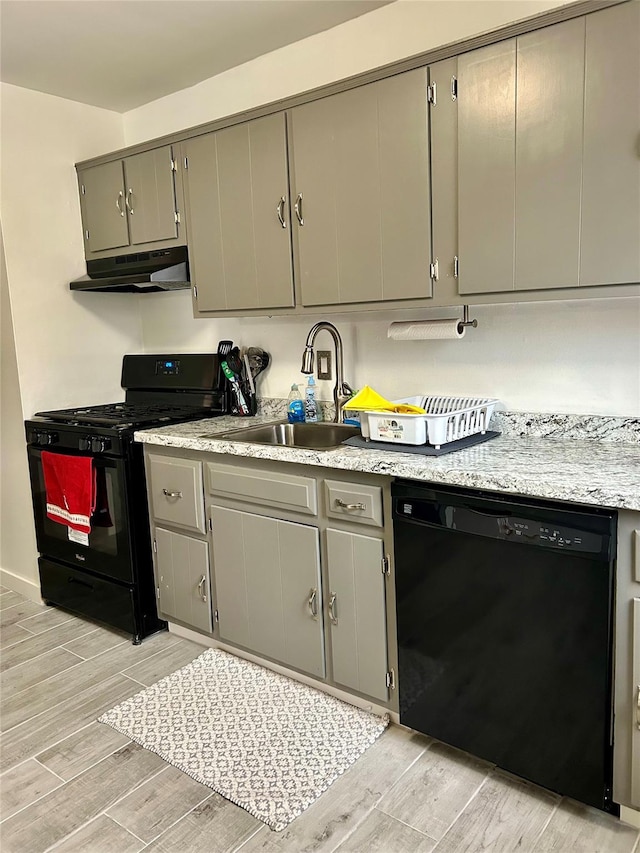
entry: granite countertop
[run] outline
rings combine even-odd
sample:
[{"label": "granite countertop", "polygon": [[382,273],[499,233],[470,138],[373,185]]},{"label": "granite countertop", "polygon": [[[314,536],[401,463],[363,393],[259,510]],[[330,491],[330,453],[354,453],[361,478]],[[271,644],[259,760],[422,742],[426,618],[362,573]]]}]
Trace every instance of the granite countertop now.
[{"label": "granite countertop", "polygon": [[276,420],[272,414],[246,419],[228,416],[136,431],[135,440],[143,443],[260,459],[268,459],[334,469],[349,470],[445,484],[616,508],[640,510],[640,445],[635,441],[598,441],[589,439],[530,436],[506,434],[482,444],[438,457],[421,456],[343,446],[335,450],[321,451],[237,442],[216,438],[216,434]]}]

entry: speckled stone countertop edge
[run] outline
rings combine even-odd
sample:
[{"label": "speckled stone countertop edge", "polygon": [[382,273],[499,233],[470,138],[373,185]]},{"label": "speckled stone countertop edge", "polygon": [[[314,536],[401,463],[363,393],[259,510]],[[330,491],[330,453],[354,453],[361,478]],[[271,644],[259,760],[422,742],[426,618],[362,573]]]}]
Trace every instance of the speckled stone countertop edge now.
[{"label": "speckled stone countertop edge", "polygon": [[472,488],[619,509],[640,510],[640,447],[634,442],[603,442],[576,439],[552,440],[533,436],[503,435],[486,443],[439,457],[427,457],[342,446],[335,450],[321,451],[249,443],[217,438],[219,434],[274,420],[273,414],[264,414],[250,419],[228,416],[161,427],[135,432],[135,440],[145,444],[186,449],[226,455],[293,463],[331,469],[348,470],[427,482]]}]

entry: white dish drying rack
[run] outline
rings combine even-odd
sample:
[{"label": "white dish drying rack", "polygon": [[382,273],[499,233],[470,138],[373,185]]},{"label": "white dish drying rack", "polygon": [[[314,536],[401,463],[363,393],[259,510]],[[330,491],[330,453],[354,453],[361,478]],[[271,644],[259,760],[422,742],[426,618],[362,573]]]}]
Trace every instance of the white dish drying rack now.
[{"label": "white dish drying rack", "polygon": [[424,408],[427,414],[401,414],[389,412],[361,411],[361,429],[363,437],[377,441],[416,445],[429,444],[438,448],[444,444],[479,433],[483,434],[487,431],[492,414],[500,400],[487,398],[430,396],[414,396],[392,401],[397,404],[408,404]]}]

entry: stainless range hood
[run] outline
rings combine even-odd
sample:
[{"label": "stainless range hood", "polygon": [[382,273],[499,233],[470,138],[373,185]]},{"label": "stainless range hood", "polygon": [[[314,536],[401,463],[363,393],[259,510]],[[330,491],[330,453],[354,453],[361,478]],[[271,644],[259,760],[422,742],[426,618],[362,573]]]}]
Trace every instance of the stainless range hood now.
[{"label": "stainless range hood", "polygon": [[136,253],[87,261],[87,275],[70,282],[70,289],[103,292],[155,292],[169,290],[186,289],[190,287],[187,247],[176,247],[170,249]]}]

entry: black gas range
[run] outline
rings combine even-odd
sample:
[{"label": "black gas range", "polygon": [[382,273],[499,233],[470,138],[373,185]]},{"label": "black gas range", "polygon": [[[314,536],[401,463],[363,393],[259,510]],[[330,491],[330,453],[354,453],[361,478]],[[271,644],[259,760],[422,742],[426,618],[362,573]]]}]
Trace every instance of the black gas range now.
[{"label": "black gas range", "polygon": [[[46,602],[102,622],[132,634],[134,643],[167,625],[157,617],[142,445],[133,442],[135,430],[226,414],[228,398],[215,354],[183,354],[179,355],[126,355],[123,360],[121,384],[126,393],[124,402],[40,412],[25,423],[39,561],[42,597]],[[95,487],[95,507],[88,532],[80,531],[50,517],[42,453],[89,459]]]}]

